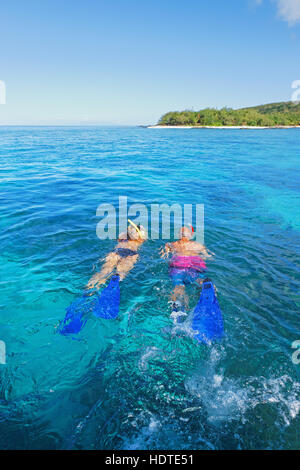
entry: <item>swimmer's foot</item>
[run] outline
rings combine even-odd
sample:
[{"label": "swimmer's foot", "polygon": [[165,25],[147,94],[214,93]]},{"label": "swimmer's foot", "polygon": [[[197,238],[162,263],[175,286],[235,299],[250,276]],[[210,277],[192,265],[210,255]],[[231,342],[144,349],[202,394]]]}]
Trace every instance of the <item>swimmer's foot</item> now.
[{"label": "swimmer's foot", "polygon": [[86,289],[99,289],[101,285],[102,285],[106,282],[107,278],[108,277],[101,277],[97,275],[94,275],[86,286]]}]

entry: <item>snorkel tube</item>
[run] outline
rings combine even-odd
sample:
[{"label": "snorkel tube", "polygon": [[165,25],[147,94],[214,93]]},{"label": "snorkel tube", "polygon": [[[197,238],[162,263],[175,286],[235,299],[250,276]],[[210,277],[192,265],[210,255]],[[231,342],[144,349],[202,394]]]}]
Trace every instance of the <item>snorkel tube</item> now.
[{"label": "snorkel tube", "polygon": [[139,235],[142,240],[143,238],[142,234],[141,232],[137,225],[132,221],[133,220],[128,219],[128,223],[136,230]]}]

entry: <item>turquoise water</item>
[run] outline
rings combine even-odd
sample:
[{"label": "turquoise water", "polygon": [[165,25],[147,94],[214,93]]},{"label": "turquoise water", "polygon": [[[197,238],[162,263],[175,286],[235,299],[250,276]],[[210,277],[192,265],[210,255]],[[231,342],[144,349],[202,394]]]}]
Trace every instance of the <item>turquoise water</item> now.
[{"label": "turquoise water", "polygon": [[[1,290],[0,340],[5,341],[7,350],[6,365],[0,365],[0,449],[294,449],[300,447],[300,366],[292,362],[292,342],[300,339],[299,305],[300,268],[299,162],[300,130],[155,130],[139,128],[46,128],[0,128],[1,184],[0,194],[1,216],[0,254]],[[208,264],[208,273],[216,285],[224,317],[226,336],[220,343],[210,347],[199,345],[184,330],[174,331],[168,303],[171,286],[166,263],[157,256],[163,241],[148,241],[141,249],[140,261],[121,285],[121,305],[119,318],[113,322],[91,318],[76,341],[57,334],[55,327],[63,317],[65,309],[80,292],[102,257],[115,246],[113,241],[100,241],[96,235],[96,207],[105,202],[117,205],[119,195],[128,196],[128,203],[196,203],[205,205],[205,243],[217,255]],[[196,304],[198,292],[190,289],[191,308]]]}]

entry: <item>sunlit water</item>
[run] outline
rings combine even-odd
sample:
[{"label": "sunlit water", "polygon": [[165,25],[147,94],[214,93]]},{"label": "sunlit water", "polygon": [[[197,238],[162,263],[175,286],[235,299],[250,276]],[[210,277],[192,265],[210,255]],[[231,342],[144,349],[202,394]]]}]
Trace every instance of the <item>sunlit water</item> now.
[{"label": "sunlit water", "polygon": [[[1,184],[1,222],[0,251],[1,293],[0,340],[5,341],[7,349],[6,365],[0,365],[0,447],[7,449],[192,449],[299,448],[300,412],[299,367],[292,360],[292,342],[300,339],[299,305],[300,257],[299,166],[300,130],[165,130],[134,128],[0,128]],[[65,309],[82,290],[89,277],[100,265],[99,261],[114,245],[114,241],[100,241],[96,235],[96,207],[105,201],[117,205],[119,195],[128,195],[128,203],[196,203],[205,205],[205,243],[217,255],[208,265],[208,272],[218,289],[218,296],[224,317],[226,336],[220,343],[210,347],[196,343],[187,330],[174,330],[168,302],[171,288],[167,265],[157,254],[163,241],[148,241],[141,249],[139,262],[121,285],[120,316],[114,321],[90,319],[76,341],[56,333],[55,327],[64,316]],[[195,306],[199,292],[190,288],[190,308]]]}]

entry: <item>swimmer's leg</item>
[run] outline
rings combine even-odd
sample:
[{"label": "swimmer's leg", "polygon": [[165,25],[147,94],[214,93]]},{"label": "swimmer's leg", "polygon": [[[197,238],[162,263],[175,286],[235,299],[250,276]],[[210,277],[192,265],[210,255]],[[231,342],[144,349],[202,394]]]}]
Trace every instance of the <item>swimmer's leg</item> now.
[{"label": "swimmer's leg", "polygon": [[118,264],[119,260],[121,259],[119,255],[116,253],[112,252],[107,255],[107,256],[100,272],[94,274],[89,281],[86,287],[89,289],[95,288],[93,287],[99,288],[101,284],[105,283],[106,280],[108,275],[115,269]]},{"label": "swimmer's leg", "polygon": [[189,299],[186,293],[185,289],[186,271],[183,269],[175,268],[171,268],[170,270],[170,274],[174,287],[174,288],[171,295],[171,301],[174,302],[178,301],[183,303],[181,304],[187,308],[188,308],[188,303]]},{"label": "swimmer's leg", "polygon": [[186,308],[188,308],[189,298],[187,294],[186,295],[185,285],[177,285],[173,290],[171,294],[171,299],[174,303],[175,302],[178,300],[184,300],[184,304]]},{"label": "swimmer's leg", "polygon": [[176,285],[171,294],[171,300],[174,302],[180,298],[184,297],[185,295],[185,286],[183,285]]},{"label": "swimmer's leg", "polygon": [[184,285],[177,285],[173,290],[171,296],[171,305],[172,311],[170,316],[174,319],[173,320],[175,324],[182,323],[185,319],[187,316],[186,310],[188,305],[188,297],[186,294]]},{"label": "swimmer's leg", "polygon": [[128,273],[134,266],[138,258],[138,255],[133,255],[135,256],[128,256],[125,258],[121,258],[118,263],[117,266],[117,273],[119,274],[120,280],[121,281],[125,278]]}]

